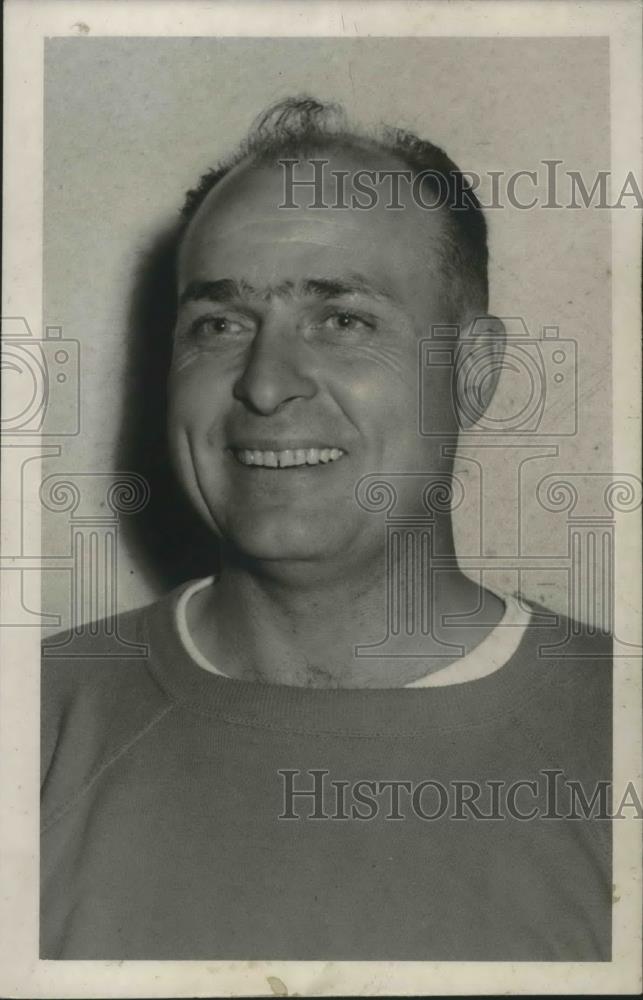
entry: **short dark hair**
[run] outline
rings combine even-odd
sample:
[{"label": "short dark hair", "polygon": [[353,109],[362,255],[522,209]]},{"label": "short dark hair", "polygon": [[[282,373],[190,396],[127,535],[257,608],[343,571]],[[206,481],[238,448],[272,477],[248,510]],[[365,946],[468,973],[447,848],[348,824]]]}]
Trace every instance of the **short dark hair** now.
[{"label": "short dark hair", "polygon": [[182,213],[183,233],[208,194],[233,168],[245,161],[276,164],[276,158],[308,156],[320,151],[338,148],[369,152],[384,152],[401,160],[415,177],[426,172],[425,180],[434,188],[439,188],[440,204],[449,215],[449,237],[441,247],[441,261],[458,321],[466,311],[471,315],[485,314],[488,302],[488,265],[487,226],[481,206],[466,177],[441,148],[404,129],[387,126],[368,132],[349,126],[344,110],[340,105],[322,102],[307,96],[284,99],[271,106],[256,119],[247,136],[233,154],[202,175],[196,187],[187,192]]}]

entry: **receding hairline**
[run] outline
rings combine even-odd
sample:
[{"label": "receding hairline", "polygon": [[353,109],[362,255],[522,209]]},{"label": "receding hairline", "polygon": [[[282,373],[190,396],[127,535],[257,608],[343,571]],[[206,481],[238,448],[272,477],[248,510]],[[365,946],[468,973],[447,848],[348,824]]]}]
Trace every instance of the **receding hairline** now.
[{"label": "receding hairline", "polygon": [[[415,178],[424,174],[423,183],[441,188],[440,178],[446,181],[448,197],[435,206],[424,210],[428,213],[441,212],[446,237],[440,254],[443,274],[451,289],[450,294],[458,314],[479,315],[486,312],[488,301],[488,259],[486,218],[466,176],[439,146],[402,128],[383,125],[365,129],[351,125],[341,107],[305,96],[277,102],[260,115],[245,139],[229,157],[203,175],[197,187],[188,191],[182,212],[183,224],[179,237],[181,242],[210,195],[242,170],[265,167],[277,167],[285,159],[300,159],[339,153],[354,158],[364,156],[382,171],[399,168]],[[452,196],[463,199],[453,206]]]},{"label": "receding hairline", "polygon": [[[296,160],[304,165],[316,159],[327,159],[330,174],[334,171],[332,156],[346,156],[345,165],[352,159],[357,169],[384,171],[399,170],[408,174],[413,172],[401,155],[374,140],[365,139],[347,134],[346,136],[327,139],[323,137],[296,154],[294,149],[285,151],[276,149],[248,153],[230,166],[216,183],[212,185],[188,220],[182,234],[183,238],[205,204],[217,193],[225,193],[226,187],[253,171],[284,171],[286,162]],[[359,163],[358,156],[362,153],[371,158],[369,163]],[[448,212],[448,208],[441,206],[438,210]],[[299,204],[298,208],[308,207]],[[297,180],[306,180],[297,176]]]},{"label": "receding hairline", "polygon": [[[199,247],[202,237],[207,242],[217,237],[217,226],[222,239],[238,234],[238,226],[251,227],[282,215],[287,223],[299,223],[303,212],[307,213],[305,226],[314,227],[323,226],[323,216],[330,214],[345,218],[352,215],[361,226],[373,217],[373,213],[354,208],[338,209],[329,204],[327,209],[310,210],[309,203],[313,196],[312,189],[304,189],[299,211],[271,212],[278,205],[268,195],[266,201],[268,212],[265,219],[261,215],[262,196],[256,201],[257,215],[253,212],[239,220],[233,205],[229,214],[225,218],[217,213],[225,213],[230,201],[244,198],[244,184],[250,190],[255,183],[259,186],[264,175],[278,175],[281,168],[279,160],[259,158],[248,156],[234,166],[207,194],[184,232],[180,251],[193,236],[196,242],[190,245]],[[401,210],[384,210],[386,199],[383,195],[380,201],[379,217],[392,214],[399,226],[412,225],[412,230],[398,229],[390,245],[398,245],[400,241],[406,242],[405,231],[417,244],[419,253],[424,259],[429,273],[439,277],[442,295],[447,303],[451,296],[450,285],[454,276],[447,273],[443,257],[450,254],[455,237],[449,231],[448,209],[442,207],[431,213],[433,233],[429,233],[421,211],[410,198]],[[331,148],[321,143],[310,154],[329,155],[329,174],[336,167],[351,166],[351,161],[361,168],[365,168],[365,161],[354,159],[353,149]],[[374,149],[374,158],[369,161],[368,167],[387,169],[404,168],[403,160],[382,149],[383,157],[378,159],[379,149]],[[328,241],[338,238],[336,229],[331,224]],[[377,227],[372,236],[379,241],[386,238]],[[191,287],[196,283],[188,281],[188,274],[182,270],[182,277]],[[307,232],[313,239],[316,230],[303,229],[304,239]],[[334,200],[335,194],[333,188],[328,194],[329,202]],[[337,150],[342,159],[334,159],[333,155]],[[315,282],[312,274],[308,283]],[[180,297],[185,297],[185,286]],[[302,156],[304,167],[307,160]]]}]

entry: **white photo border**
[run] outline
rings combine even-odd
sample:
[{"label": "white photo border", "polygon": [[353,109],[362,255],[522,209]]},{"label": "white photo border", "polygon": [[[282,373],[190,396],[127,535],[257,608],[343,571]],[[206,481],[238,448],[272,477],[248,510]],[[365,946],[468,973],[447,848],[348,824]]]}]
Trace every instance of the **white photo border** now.
[{"label": "white photo border", "polygon": [[[613,958],[607,963],[179,961],[51,961],[38,959],[39,837],[39,629],[0,628],[1,671],[0,676],[0,995],[11,997],[172,997],[286,995],[320,996],[355,995],[582,994],[638,994],[641,988],[641,822],[630,818],[614,824]],[[43,109],[44,38],[71,36],[339,36],[525,37],[610,36],[612,167],[614,177],[640,167],[642,70],[640,44],[641,6],[633,0],[526,0],[467,0],[412,2],[304,2],[203,2],[184,0],[7,0],[5,11],[5,144],[3,316],[24,316],[34,332],[42,329]],[[641,477],[640,213],[631,208],[613,213],[613,469]],[[614,784],[618,789],[641,779],[641,662],[636,656],[616,660],[614,674]],[[641,638],[641,539],[639,519],[616,513],[615,627]],[[20,494],[16,457],[9,446],[2,448],[3,550],[11,552],[20,523]],[[32,462],[43,453],[36,437]]]}]

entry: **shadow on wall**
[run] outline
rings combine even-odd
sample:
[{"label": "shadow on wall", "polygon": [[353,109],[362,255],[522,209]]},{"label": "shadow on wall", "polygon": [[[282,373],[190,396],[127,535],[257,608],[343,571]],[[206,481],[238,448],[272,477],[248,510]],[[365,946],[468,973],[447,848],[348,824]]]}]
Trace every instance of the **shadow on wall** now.
[{"label": "shadow on wall", "polygon": [[178,229],[177,225],[160,233],[145,253],[135,279],[130,314],[127,364],[122,415],[116,446],[116,469],[135,472],[144,477],[150,488],[150,500],[142,512],[122,520],[122,529],[128,548],[151,586],[163,592],[183,581],[215,572],[218,564],[217,540],[192,509],[182,491],[171,467],[167,438],[167,378],[171,357],[172,331],[176,313],[175,268]]}]

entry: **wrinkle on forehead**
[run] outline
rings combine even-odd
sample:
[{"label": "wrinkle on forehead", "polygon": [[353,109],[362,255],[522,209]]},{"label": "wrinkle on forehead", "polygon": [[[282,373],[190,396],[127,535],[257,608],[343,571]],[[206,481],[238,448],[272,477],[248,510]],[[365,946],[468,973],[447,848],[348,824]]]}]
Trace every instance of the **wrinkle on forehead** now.
[{"label": "wrinkle on forehead", "polygon": [[227,222],[220,227],[214,219],[199,231],[189,234],[180,251],[181,271],[190,270],[191,265],[208,258],[212,252],[218,255],[241,251],[250,252],[286,248],[295,252],[298,246],[303,252],[328,251],[352,257],[358,249],[370,258],[378,246],[386,247],[386,255],[390,263],[413,246],[413,256],[431,272],[439,268],[439,249],[434,240],[429,240],[425,232],[395,227],[396,231],[387,231],[376,225],[370,227],[357,224],[346,218],[304,220],[300,218],[269,219],[263,218]]},{"label": "wrinkle on forehead", "polygon": [[373,240],[376,225],[368,228],[353,219],[363,223],[364,219],[354,215],[351,219],[351,210],[318,209],[319,214],[312,218],[303,218],[310,210],[290,210],[282,209],[272,214],[228,220],[219,224],[215,218],[203,220],[188,238],[188,242],[194,241],[202,246],[206,246],[230,239],[247,239],[253,243],[291,243],[298,242],[322,246],[336,246],[343,239]]},{"label": "wrinkle on forehead", "polygon": [[349,230],[333,228],[323,231],[315,224],[305,228],[300,225],[289,230],[283,229],[276,231],[273,224],[270,230],[262,231],[261,226],[250,223],[220,229],[214,226],[210,232],[199,237],[199,246],[204,249],[218,246],[226,242],[241,240],[249,245],[258,246],[286,245],[301,244],[302,246],[347,249],[351,248],[346,239],[351,236],[366,242],[370,241],[368,235],[355,228]]}]

